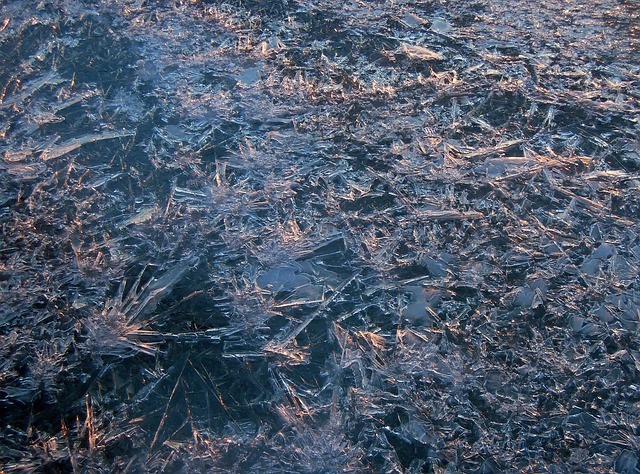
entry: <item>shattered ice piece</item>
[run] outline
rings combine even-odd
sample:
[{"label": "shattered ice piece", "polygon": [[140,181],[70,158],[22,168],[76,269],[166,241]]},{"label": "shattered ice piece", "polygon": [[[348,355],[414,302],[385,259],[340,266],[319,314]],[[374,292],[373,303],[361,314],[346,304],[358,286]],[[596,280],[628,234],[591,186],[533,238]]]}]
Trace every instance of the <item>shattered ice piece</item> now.
[{"label": "shattered ice piece", "polygon": [[409,27],[414,28],[419,27],[427,23],[427,21],[419,16],[409,12],[403,16],[402,21],[404,23]]},{"label": "shattered ice piece", "polygon": [[539,288],[532,288],[528,285],[523,288],[521,288],[519,293],[514,302],[519,306],[526,308],[537,309],[544,306],[545,297],[543,291]]},{"label": "shattered ice piece", "polygon": [[43,112],[45,111],[26,117],[25,124],[25,132],[30,135],[35,131],[39,129],[42,125],[53,124],[63,122],[66,118],[58,116],[54,113],[50,112]]},{"label": "shattered ice piece", "polygon": [[6,150],[3,155],[4,161],[8,163],[14,163],[24,161],[30,157],[32,153],[31,150],[26,150],[12,151]]},{"label": "shattered ice piece", "polygon": [[585,274],[591,276],[595,276],[599,273],[601,263],[601,259],[597,258],[590,258],[584,262],[581,266],[581,271]]},{"label": "shattered ice piece", "polygon": [[595,423],[597,422],[597,418],[593,415],[587,412],[580,408],[572,408],[566,418],[565,423],[570,426],[576,426],[581,428],[590,430],[594,428]]},{"label": "shattered ice piece", "polygon": [[334,273],[307,261],[289,266],[281,265],[264,272],[256,278],[256,283],[259,288],[270,292],[274,295],[281,293],[292,293],[284,301],[280,301],[274,308],[281,309],[288,307],[322,303],[327,287],[332,288],[332,284],[337,277]]},{"label": "shattered ice piece", "polygon": [[421,220],[447,221],[464,220],[472,220],[483,219],[485,216],[481,212],[473,211],[443,210],[418,210],[416,217]]},{"label": "shattered ice piece", "polygon": [[402,427],[405,434],[408,438],[416,440],[421,443],[427,443],[433,440],[432,430],[429,425],[425,422],[421,420],[415,418],[411,418],[408,423],[402,425]]},{"label": "shattered ice piece", "polygon": [[436,277],[442,277],[446,276],[449,269],[449,265],[448,262],[440,258],[436,260],[428,257],[424,259],[424,263],[428,270],[430,275]]},{"label": "shattered ice piece", "polygon": [[130,302],[124,307],[123,312],[129,317],[127,322],[129,325],[143,316],[154,311],[158,303],[173,290],[174,286],[179,282],[188,271],[197,266],[200,260],[199,256],[190,256],[181,261],[159,278],[155,278],[147,283],[139,293],[133,295]]},{"label": "shattered ice piece", "polygon": [[288,266],[279,266],[266,271],[257,277],[256,282],[259,288],[276,293],[283,291],[294,291],[303,286],[310,284],[310,279],[306,276],[300,273],[299,269]]},{"label": "shattered ice piece", "polygon": [[105,132],[98,134],[88,134],[78,138],[71,139],[57,146],[46,149],[42,152],[40,156],[43,161],[47,161],[53,159],[63,156],[77,149],[85,144],[91,143],[104,140],[133,136],[135,132],[124,130],[126,131],[114,132]]},{"label": "shattered ice piece", "polygon": [[599,327],[594,323],[585,318],[575,315],[570,317],[570,324],[573,331],[578,334],[585,335],[594,335],[600,332]]},{"label": "shattered ice piece", "polygon": [[237,80],[243,84],[249,86],[259,82],[262,77],[262,73],[263,65],[259,63],[259,65],[252,67],[248,68],[242,73],[237,76]]},{"label": "shattered ice piece", "polygon": [[129,226],[143,223],[151,220],[158,209],[156,205],[143,208],[137,213],[116,226],[116,228],[120,229],[125,228]]},{"label": "shattered ice piece", "polygon": [[261,42],[260,47],[260,51],[263,56],[267,56],[270,52],[282,50],[286,47],[282,42],[277,35],[272,35],[266,40]]},{"label": "shattered ice piece", "polygon": [[121,89],[116,94],[113,100],[107,103],[107,106],[114,109],[118,112],[121,112],[131,120],[135,122],[141,121],[144,117],[145,113],[145,107],[142,101],[132,93]]},{"label": "shattered ice piece", "polygon": [[288,333],[284,338],[279,341],[273,341],[269,343],[266,349],[272,351],[281,352],[292,341],[319,315],[325,311],[328,307],[341,293],[349,285],[360,275],[361,271],[362,270],[358,269],[348,277],[335,287],[332,294],[327,298],[323,298],[323,300],[316,310],[309,315],[293,330]]},{"label": "shattered ice piece", "polygon": [[632,331],[637,331],[640,327],[640,298],[634,295],[630,297],[623,297],[619,299],[617,303],[620,310],[618,321],[620,322],[625,329]]},{"label": "shattered ice piece", "polygon": [[602,231],[600,225],[597,223],[591,227],[590,231],[589,236],[593,241],[598,242],[602,240]]},{"label": "shattered ice piece", "polygon": [[408,305],[402,311],[402,317],[413,325],[418,325],[429,324],[431,321],[431,317],[435,314],[432,308],[441,302],[441,292],[435,289],[425,288],[417,286],[410,286],[405,289],[411,294],[411,299]]},{"label": "shattered ice piece", "polygon": [[52,147],[60,138],[58,135],[53,135],[37,142],[32,142],[18,150],[5,150],[3,156],[4,161],[9,163],[25,161],[33,156],[33,154]]},{"label": "shattered ice piece", "polygon": [[562,250],[561,249],[556,242],[550,242],[543,245],[542,249],[546,255],[550,256],[557,256],[562,254]]},{"label": "shattered ice piece", "polygon": [[606,243],[602,243],[584,262],[581,266],[581,271],[585,274],[591,276],[597,275],[604,260],[616,255],[616,250],[614,246]]},{"label": "shattered ice piece", "polygon": [[591,313],[596,316],[602,321],[607,323],[611,323],[615,321],[615,318],[609,310],[605,305],[601,305],[596,307],[591,310]]},{"label": "shattered ice piece", "polygon": [[76,95],[63,102],[57,104],[52,107],[53,113],[57,113],[98,94],[98,91],[89,90]]},{"label": "shattered ice piece", "polygon": [[183,199],[195,199],[197,200],[204,199],[208,196],[205,192],[198,190],[194,190],[177,186],[174,186],[173,193],[174,191],[174,198],[178,199],[182,198]]},{"label": "shattered ice piece", "polygon": [[449,22],[442,18],[434,17],[431,22],[430,30],[442,35],[447,35],[453,29]]},{"label": "shattered ice piece", "polygon": [[88,187],[95,190],[107,184],[107,183],[124,175],[126,173],[120,172],[115,172],[117,173],[112,173],[105,175],[93,180],[88,183]]},{"label": "shattered ice piece", "polygon": [[611,270],[620,282],[630,284],[640,274],[640,270],[638,266],[622,255],[613,255],[611,262]]},{"label": "shattered ice piece", "polygon": [[12,96],[0,103],[0,110],[7,109],[13,105],[21,102],[46,85],[50,84],[55,85],[65,81],[54,71],[50,71],[50,72],[30,82],[24,87],[23,91],[13,96]]},{"label": "shattered ice piece", "polygon": [[15,179],[20,180],[29,180],[34,178],[45,172],[48,168],[42,163],[8,163],[5,165],[0,165],[0,170],[4,169],[10,175]]},{"label": "shattered ice piece", "polygon": [[612,244],[603,243],[592,253],[591,258],[597,258],[602,259],[607,258],[611,256],[615,253],[615,248]]},{"label": "shattered ice piece", "polygon": [[522,170],[532,166],[535,162],[534,161],[524,157],[503,157],[499,158],[492,158],[488,159],[483,163],[477,166],[474,170],[479,174],[485,174],[490,177],[495,177],[506,174],[506,172],[515,169]]},{"label": "shattered ice piece", "polygon": [[623,474],[634,474],[638,473],[638,466],[639,460],[637,455],[631,451],[627,450],[623,450],[616,459],[614,463],[614,469],[616,473]]},{"label": "shattered ice piece", "polygon": [[424,47],[415,45],[411,45],[404,43],[401,46],[401,52],[411,59],[417,60],[428,61],[441,61],[445,58],[440,54],[434,51]]},{"label": "shattered ice piece", "polygon": [[536,289],[531,303],[531,308],[534,309],[544,306],[544,303],[545,299],[543,294],[540,289]]},{"label": "shattered ice piece", "polygon": [[504,376],[499,370],[487,370],[484,375],[484,385],[487,390],[491,393],[495,393],[501,390],[505,383]]},{"label": "shattered ice piece", "polygon": [[330,257],[343,258],[346,247],[344,241],[344,237],[338,234],[337,236],[331,236],[326,240],[320,243],[315,247],[306,252],[302,255],[296,258],[297,263],[310,259],[320,259],[324,260]]},{"label": "shattered ice piece", "polygon": [[516,298],[515,303],[523,307],[528,307],[532,309],[536,309],[543,306],[546,298],[547,284],[542,280],[536,280],[526,284],[522,289],[521,289]]}]

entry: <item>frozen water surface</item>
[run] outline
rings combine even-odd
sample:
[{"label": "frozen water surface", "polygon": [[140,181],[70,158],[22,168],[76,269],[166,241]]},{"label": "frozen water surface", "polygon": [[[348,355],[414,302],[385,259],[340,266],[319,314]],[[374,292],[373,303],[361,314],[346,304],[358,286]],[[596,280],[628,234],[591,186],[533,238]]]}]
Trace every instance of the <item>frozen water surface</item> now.
[{"label": "frozen water surface", "polygon": [[243,473],[394,472],[638,472],[640,444],[640,205],[638,4],[631,0],[563,1],[263,1],[5,0],[0,7],[0,466],[2,472],[239,472]]}]

